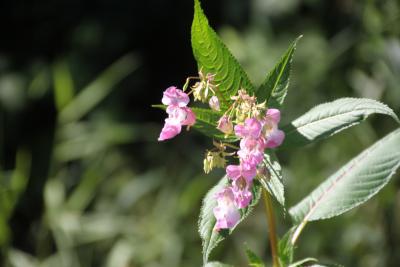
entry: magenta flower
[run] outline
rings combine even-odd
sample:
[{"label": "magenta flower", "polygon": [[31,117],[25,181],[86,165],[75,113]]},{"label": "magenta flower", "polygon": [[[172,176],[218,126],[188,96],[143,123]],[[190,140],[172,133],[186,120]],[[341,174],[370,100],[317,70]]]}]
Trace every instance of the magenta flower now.
[{"label": "magenta flower", "polygon": [[189,96],[181,90],[176,88],[175,86],[171,86],[166,89],[163,94],[162,103],[165,105],[172,105],[182,107],[186,106],[189,102]]},{"label": "magenta flower", "polygon": [[262,126],[262,124],[255,118],[249,118],[247,119],[246,119],[243,125],[237,125],[234,127],[236,136],[243,138],[248,137],[259,138],[261,132]]},{"label": "magenta flower", "polygon": [[238,223],[240,219],[240,215],[239,211],[235,205],[234,200],[234,195],[233,191],[231,187],[226,187],[216,194],[217,206],[213,210],[214,215],[216,219],[215,230],[218,231],[222,229],[228,229],[234,227]]}]

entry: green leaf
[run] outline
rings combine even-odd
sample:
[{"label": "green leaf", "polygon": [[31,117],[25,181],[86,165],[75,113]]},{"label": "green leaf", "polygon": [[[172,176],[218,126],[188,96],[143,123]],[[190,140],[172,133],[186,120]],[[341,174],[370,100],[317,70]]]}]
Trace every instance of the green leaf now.
[{"label": "green leaf", "polygon": [[249,206],[244,209],[241,209],[241,218],[237,225],[231,229],[226,231],[220,230],[219,232],[214,230],[216,220],[213,213],[213,209],[217,206],[217,203],[214,195],[228,185],[228,180],[226,176],[225,176],[208,192],[203,200],[199,221],[199,230],[200,236],[202,240],[203,252],[203,261],[205,265],[208,260],[210,254],[213,249],[227,236],[232,233],[236,226],[241,222],[249,215],[253,208],[258,202],[260,198],[261,192],[261,186],[255,182],[252,190],[253,198]]},{"label": "green leaf", "polygon": [[330,218],[341,214],[362,204],[373,196],[387,184],[400,165],[400,128],[385,137],[364,151],[331,176],[298,204],[289,211],[295,222],[303,222]]},{"label": "green leaf", "polygon": [[269,107],[274,107],[278,108],[282,106],[283,103],[286,96],[289,83],[292,59],[295,51],[297,42],[303,36],[299,36],[296,40],[292,42],[292,43],[276,65],[268,74],[266,79],[258,89],[257,92],[257,98],[259,102],[267,101]]},{"label": "green leaf", "polygon": [[264,263],[262,261],[259,256],[256,255],[253,251],[248,248],[246,250],[246,254],[249,261],[249,266],[252,267],[265,267]]},{"label": "green leaf", "polygon": [[205,267],[232,267],[234,266],[226,264],[219,262],[210,262],[206,264],[205,263]]},{"label": "green leaf", "polygon": [[315,107],[291,123],[291,125],[282,127],[286,134],[285,140],[283,145],[286,146],[307,144],[322,138],[331,136],[347,128],[360,123],[366,119],[369,115],[377,113],[391,116],[393,118],[399,123],[399,120],[395,113],[386,105],[372,99],[342,98],[331,102],[322,104]]},{"label": "green leaf", "polygon": [[209,25],[208,21],[200,5],[199,0],[195,0],[194,15],[191,33],[191,38],[193,53],[199,68],[204,73],[210,73],[215,74],[215,83],[219,85],[217,94],[221,99],[221,107],[224,111],[228,106],[230,101],[230,97],[236,94],[237,90],[242,88],[246,90],[250,93],[254,93],[254,88],[247,75],[228,49],[223,43],[213,29]]},{"label": "green leaf", "polygon": [[274,152],[270,152],[269,154],[264,154],[264,165],[267,169],[269,174],[269,178],[268,176],[264,178],[262,177],[259,179],[261,184],[270,194],[274,196],[279,203],[283,206],[285,205],[284,188],[282,174],[282,169]]}]

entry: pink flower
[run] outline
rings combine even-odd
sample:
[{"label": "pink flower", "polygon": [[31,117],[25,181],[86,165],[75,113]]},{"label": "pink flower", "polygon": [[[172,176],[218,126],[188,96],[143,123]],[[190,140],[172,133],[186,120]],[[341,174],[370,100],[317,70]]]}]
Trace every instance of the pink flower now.
[{"label": "pink flower", "polygon": [[285,137],[285,136],[284,132],[278,129],[272,131],[269,135],[266,142],[266,148],[275,148],[281,145],[282,144]]},{"label": "pink flower", "polygon": [[158,141],[162,141],[173,138],[181,132],[181,124],[177,120],[169,118],[168,118],[166,119],[165,120],[165,124],[161,131]]},{"label": "pink flower", "polygon": [[214,215],[216,219],[215,230],[219,231],[221,229],[228,229],[233,227],[239,222],[240,218],[240,214],[237,208],[234,203],[234,194],[231,187],[226,187],[216,194],[217,206],[213,210]]},{"label": "pink flower", "polygon": [[266,113],[266,117],[271,119],[276,124],[278,124],[280,121],[280,111],[278,109],[270,108],[272,109],[268,109]]},{"label": "pink flower", "polygon": [[273,148],[277,147],[281,145],[285,137],[284,132],[278,129],[278,124],[280,120],[280,111],[277,109],[268,109],[268,110],[265,117],[262,122],[263,122],[263,127],[262,132],[263,136],[265,139],[265,147],[268,148]]},{"label": "pink flower", "polygon": [[262,127],[262,124],[255,118],[250,118],[246,119],[243,125],[237,125],[234,127],[236,136],[244,138],[245,137],[249,137],[258,138],[260,135]]},{"label": "pink flower", "polygon": [[193,126],[195,124],[196,118],[195,114],[194,113],[190,108],[186,107],[182,108],[186,113],[185,119],[181,122],[183,124],[181,125]]},{"label": "pink flower", "polygon": [[241,165],[228,165],[226,169],[226,174],[227,172],[228,177],[234,181],[240,178],[240,177],[244,177],[247,181],[252,181],[252,179],[256,176],[256,172],[257,172],[256,166],[244,161],[239,164]]},{"label": "pink flower", "polygon": [[212,96],[209,100],[209,105],[211,109],[216,111],[220,111],[220,105],[218,97],[214,95],[215,96]]},{"label": "pink flower", "polygon": [[233,131],[233,125],[231,121],[230,121],[228,116],[224,115],[219,119],[217,129],[218,129],[222,132],[226,134],[231,134]]},{"label": "pink flower", "polygon": [[186,106],[189,102],[189,96],[181,90],[176,88],[175,86],[171,86],[166,89],[163,94],[162,103],[165,105],[173,105],[177,106],[182,107]]},{"label": "pink flower", "polygon": [[246,162],[253,166],[256,166],[263,161],[264,150],[265,144],[264,146],[263,138],[256,139],[250,138],[246,138],[241,140],[240,145],[241,148],[237,153],[241,161],[242,162]]}]

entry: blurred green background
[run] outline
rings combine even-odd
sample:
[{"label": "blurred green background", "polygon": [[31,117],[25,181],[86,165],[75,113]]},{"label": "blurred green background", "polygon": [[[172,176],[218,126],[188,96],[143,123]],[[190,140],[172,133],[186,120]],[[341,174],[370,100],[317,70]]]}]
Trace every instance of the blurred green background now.
[{"label": "blurred green background", "polygon": [[[156,141],[165,116],[163,112],[149,107],[160,102],[163,90],[171,85],[182,86],[186,77],[197,73],[190,46],[190,28],[194,4],[187,0],[107,1],[51,0],[33,1],[16,0],[0,2],[0,232],[1,266],[24,267],[53,266],[155,267],[201,266],[201,242],[197,232],[197,220],[202,197],[224,172],[218,170],[206,176],[202,172],[202,161],[205,150],[212,142],[193,130],[163,144]],[[254,82],[259,83],[294,38],[304,34],[296,52],[287,104],[283,112],[283,123],[287,123],[319,103],[347,96],[372,98],[385,102],[400,116],[400,0],[340,0],[328,1],[306,0],[203,0],[202,4],[211,23],[248,72]],[[397,174],[387,187],[365,205],[338,218],[310,223],[299,240],[296,258],[314,256],[324,261],[364,267],[400,266],[400,178]],[[307,147],[278,152],[284,169],[287,205],[292,206],[344,163],[381,137],[394,129],[395,125],[389,118],[375,116],[364,123],[332,138]],[[213,258],[239,266],[247,266],[244,251],[246,244],[266,261],[270,261],[266,223],[260,206],[214,253]],[[277,209],[279,234],[283,234],[290,226],[290,217]]]}]

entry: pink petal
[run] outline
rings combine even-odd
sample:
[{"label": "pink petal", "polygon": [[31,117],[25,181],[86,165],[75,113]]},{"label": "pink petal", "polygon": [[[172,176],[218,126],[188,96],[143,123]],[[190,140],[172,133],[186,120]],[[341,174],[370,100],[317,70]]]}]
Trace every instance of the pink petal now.
[{"label": "pink petal", "polygon": [[191,126],[195,124],[196,118],[195,114],[194,113],[191,109],[187,107],[185,107],[181,108],[185,111],[185,119],[181,121],[182,126],[183,125],[187,125]]},{"label": "pink petal", "polygon": [[267,148],[275,148],[281,145],[285,137],[285,135],[283,131],[276,129],[270,134],[267,140],[266,145]]},{"label": "pink petal", "polygon": [[237,124],[239,125],[237,125],[234,127],[235,135],[239,137],[243,137],[242,138],[246,136],[248,134],[246,134],[247,132],[245,126],[243,125]]},{"label": "pink petal", "polygon": [[256,175],[257,171],[256,167],[258,167],[255,165],[251,163],[253,162],[242,162],[241,165],[242,170],[241,171],[241,175],[248,181],[252,181],[252,180]]},{"label": "pink petal", "polygon": [[262,127],[261,123],[255,118],[247,118],[245,122],[245,126],[247,131],[247,135],[252,137],[254,138],[258,138],[260,135]]},{"label": "pink petal", "polygon": [[270,108],[272,109],[268,109],[266,113],[266,116],[270,118],[275,124],[278,124],[280,120],[280,111],[278,109]]},{"label": "pink petal", "polygon": [[221,229],[226,229],[234,227],[240,219],[240,214],[238,210],[234,204],[234,194],[231,187],[226,187],[216,194],[217,200],[217,206],[213,210],[214,215],[216,220],[215,230],[219,231]]},{"label": "pink petal", "polygon": [[162,141],[173,138],[174,137],[180,133],[181,129],[181,125],[175,121],[174,121],[170,119],[166,119],[165,122],[165,124],[161,131],[158,141]]},{"label": "pink petal", "polygon": [[175,86],[171,86],[166,89],[163,94],[162,103],[165,105],[176,105],[180,107],[182,107],[186,106],[189,102],[189,96],[181,90],[176,88]]},{"label": "pink petal", "polygon": [[241,166],[239,165],[228,165],[226,168],[226,172],[228,177],[232,179],[236,179],[240,177],[241,175]]}]

